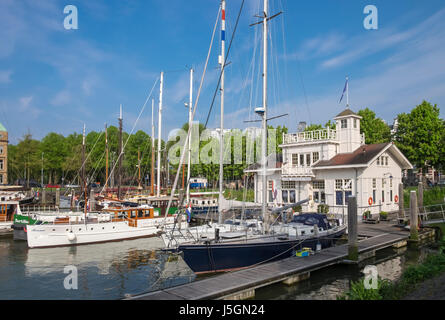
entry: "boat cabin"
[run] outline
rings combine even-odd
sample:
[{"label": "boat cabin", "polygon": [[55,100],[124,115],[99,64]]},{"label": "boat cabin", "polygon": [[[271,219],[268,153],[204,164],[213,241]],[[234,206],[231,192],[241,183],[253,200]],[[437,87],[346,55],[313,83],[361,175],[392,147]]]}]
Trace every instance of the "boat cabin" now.
[{"label": "boat cabin", "polygon": [[16,213],[19,202],[15,201],[6,201],[8,202],[4,202],[0,203],[0,222],[6,222],[13,221],[14,215]]}]

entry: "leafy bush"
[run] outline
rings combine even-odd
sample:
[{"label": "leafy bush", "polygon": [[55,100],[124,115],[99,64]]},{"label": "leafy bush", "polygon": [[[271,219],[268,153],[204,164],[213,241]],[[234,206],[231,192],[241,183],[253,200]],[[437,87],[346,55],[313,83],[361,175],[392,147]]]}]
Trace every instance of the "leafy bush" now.
[{"label": "leafy bush", "polygon": [[292,207],[293,212],[302,212],[302,208],[301,205],[297,205],[297,206]]},{"label": "leafy bush", "polygon": [[317,212],[320,213],[329,213],[329,205],[325,204],[320,204],[319,206],[318,204]]},{"label": "leafy bush", "polygon": [[372,218],[371,217],[371,212],[368,210],[363,213],[363,218],[364,220]]},{"label": "leafy bush", "polygon": [[382,220],[386,220],[388,216],[388,212],[383,211],[381,212],[380,213],[380,217]]}]

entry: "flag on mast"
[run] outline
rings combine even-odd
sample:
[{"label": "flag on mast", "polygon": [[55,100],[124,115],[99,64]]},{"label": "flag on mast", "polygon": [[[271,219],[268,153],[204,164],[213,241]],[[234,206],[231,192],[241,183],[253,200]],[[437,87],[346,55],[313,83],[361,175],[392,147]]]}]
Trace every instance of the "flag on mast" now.
[{"label": "flag on mast", "polygon": [[345,86],[343,91],[342,94],[341,99],[340,97],[339,103],[341,102],[343,98],[345,93],[348,89],[348,78],[346,78]]}]

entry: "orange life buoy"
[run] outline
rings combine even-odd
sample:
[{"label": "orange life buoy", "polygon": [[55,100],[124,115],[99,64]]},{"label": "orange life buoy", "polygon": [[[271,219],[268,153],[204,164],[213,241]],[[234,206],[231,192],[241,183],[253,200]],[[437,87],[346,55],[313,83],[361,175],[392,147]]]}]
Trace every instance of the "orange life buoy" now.
[{"label": "orange life buoy", "polygon": [[372,197],[369,197],[368,202],[369,205],[372,205],[373,201]]},{"label": "orange life buoy", "polygon": [[398,195],[395,195],[394,200],[397,204],[398,201]]}]

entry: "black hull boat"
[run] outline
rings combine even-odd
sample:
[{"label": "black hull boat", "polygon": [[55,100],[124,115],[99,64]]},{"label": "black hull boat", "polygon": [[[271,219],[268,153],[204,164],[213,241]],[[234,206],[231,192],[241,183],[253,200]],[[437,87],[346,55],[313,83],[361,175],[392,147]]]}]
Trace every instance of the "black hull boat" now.
[{"label": "black hull boat", "polygon": [[[240,269],[254,266],[258,264],[275,261],[290,257],[295,256],[297,251],[303,248],[310,248],[314,250],[327,248],[333,246],[337,240],[346,232],[346,226],[342,226],[333,227],[329,227],[321,231],[320,234],[311,236],[291,235],[285,233],[272,235],[261,235],[233,240],[210,241],[198,243],[187,243],[181,244],[175,249],[168,251],[177,251],[182,252],[184,260],[195,273],[219,272]],[[313,229],[313,225],[303,224],[299,223],[301,230],[309,230]],[[314,217],[312,214],[303,218]]]}]

